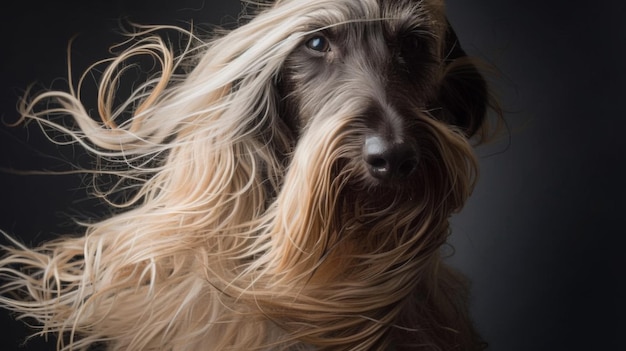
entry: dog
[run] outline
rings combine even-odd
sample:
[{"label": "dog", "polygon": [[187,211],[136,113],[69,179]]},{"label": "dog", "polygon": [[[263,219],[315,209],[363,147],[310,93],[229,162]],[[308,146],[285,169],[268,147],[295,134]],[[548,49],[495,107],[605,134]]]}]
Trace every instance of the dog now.
[{"label": "dog", "polygon": [[[83,235],[58,237],[33,249],[10,237],[0,267],[3,280],[0,305],[40,328],[37,335],[58,334],[58,350],[86,350],[96,346],[112,350],[483,350],[487,345],[474,327],[469,311],[469,280],[445,263],[445,245],[450,232],[449,218],[463,207],[477,179],[478,167],[474,149],[491,134],[490,111],[498,110],[480,64],[466,54],[448,20],[443,0],[278,0],[248,4],[240,26],[203,38],[185,29],[190,41],[176,54],[158,33],[161,27],[138,26],[124,50],[110,60],[99,85],[97,119],[80,100],[80,87],[62,91],[47,91],[24,99],[20,108],[23,121],[32,120],[64,136],[97,157],[100,167],[82,171],[98,176],[115,176],[119,181],[95,195],[118,199],[110,204],[118,210],[96,222],[86,223]],[[162,65],[158,74],[139,84],[121,105],[116,105],[116,89],[128,58],[146,54]],[[50,116],[68,116],[72,122],[59,122]]]}]

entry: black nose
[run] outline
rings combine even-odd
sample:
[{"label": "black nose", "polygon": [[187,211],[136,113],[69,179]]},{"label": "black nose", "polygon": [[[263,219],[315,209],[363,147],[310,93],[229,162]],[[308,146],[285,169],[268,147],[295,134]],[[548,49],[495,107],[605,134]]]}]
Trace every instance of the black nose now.
[{"label": "black nose", "polygon": [[419,152],[417,146],[409,142],[395,142],[387,140],[377,135],[366,137],[363,149],[363,156],[370,174],[377,179],[386,181],[393,180],[404,180],[416,171],[419,161]]}]

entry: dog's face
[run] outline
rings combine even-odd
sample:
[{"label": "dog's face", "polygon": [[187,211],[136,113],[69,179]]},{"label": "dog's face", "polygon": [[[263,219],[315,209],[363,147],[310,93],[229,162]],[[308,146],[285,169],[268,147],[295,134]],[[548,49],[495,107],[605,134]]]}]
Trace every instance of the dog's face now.
[{"label": "dog's face", "polygon": [[278,81],[282,118],[294,137],[295,157],[301,154],[309,166],[316,163],[316,154],[323,154],[315,172],[320,173],[320,167],[327,169],[327,183],[332,183],[323,190],[340,198],[333,204],[339,208],[324,211],[330,213],[346,212],[346,218],[336,220],[337,226],[345,226],[348,218],[355,218],[355,210],[372,229],[382,221],[387,228],[401,228],[396,223],[403,223],[413,233],[427,221],[436,226],[445,224],[450,213],[461,207],[472,187],[475,165],[468,139],[479,132],[484,120],[488,101],[486,84],[476,67],[469,63],[457,37],[446,18],[440,1],[382,0],[334,2],[335,11],[312,11],[300,43],[286,59]]}]

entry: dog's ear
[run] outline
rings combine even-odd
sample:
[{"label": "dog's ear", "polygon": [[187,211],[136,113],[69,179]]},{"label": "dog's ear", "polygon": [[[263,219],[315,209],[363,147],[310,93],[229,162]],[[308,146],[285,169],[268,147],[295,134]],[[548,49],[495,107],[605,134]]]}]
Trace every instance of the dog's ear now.
[{"label": "dog's ear", "polygon": [[469,138],[480,130],[485,120],[490,100],[487,84],[477,65],[465,53],[452,26],[448,23],[445,37],[444,50],[444,57],[445,63],[443,79],[438,97],[438,101],[441,107],[442,119],[461,128]]}]

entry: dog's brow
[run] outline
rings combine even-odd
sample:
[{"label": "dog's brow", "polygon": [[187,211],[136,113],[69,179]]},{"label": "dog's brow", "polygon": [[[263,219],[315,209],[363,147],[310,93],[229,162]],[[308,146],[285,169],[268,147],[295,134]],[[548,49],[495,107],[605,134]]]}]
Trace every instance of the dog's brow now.
[{"label": "dog's brow", "polygon": [[383,17],[387,19],[390,24],[396,23],[401,24],[423,24],[427,22],[430,12],[423,1],[406,1],[402,2],[394,1],[384,1],[381,5],[381,12]]}]

